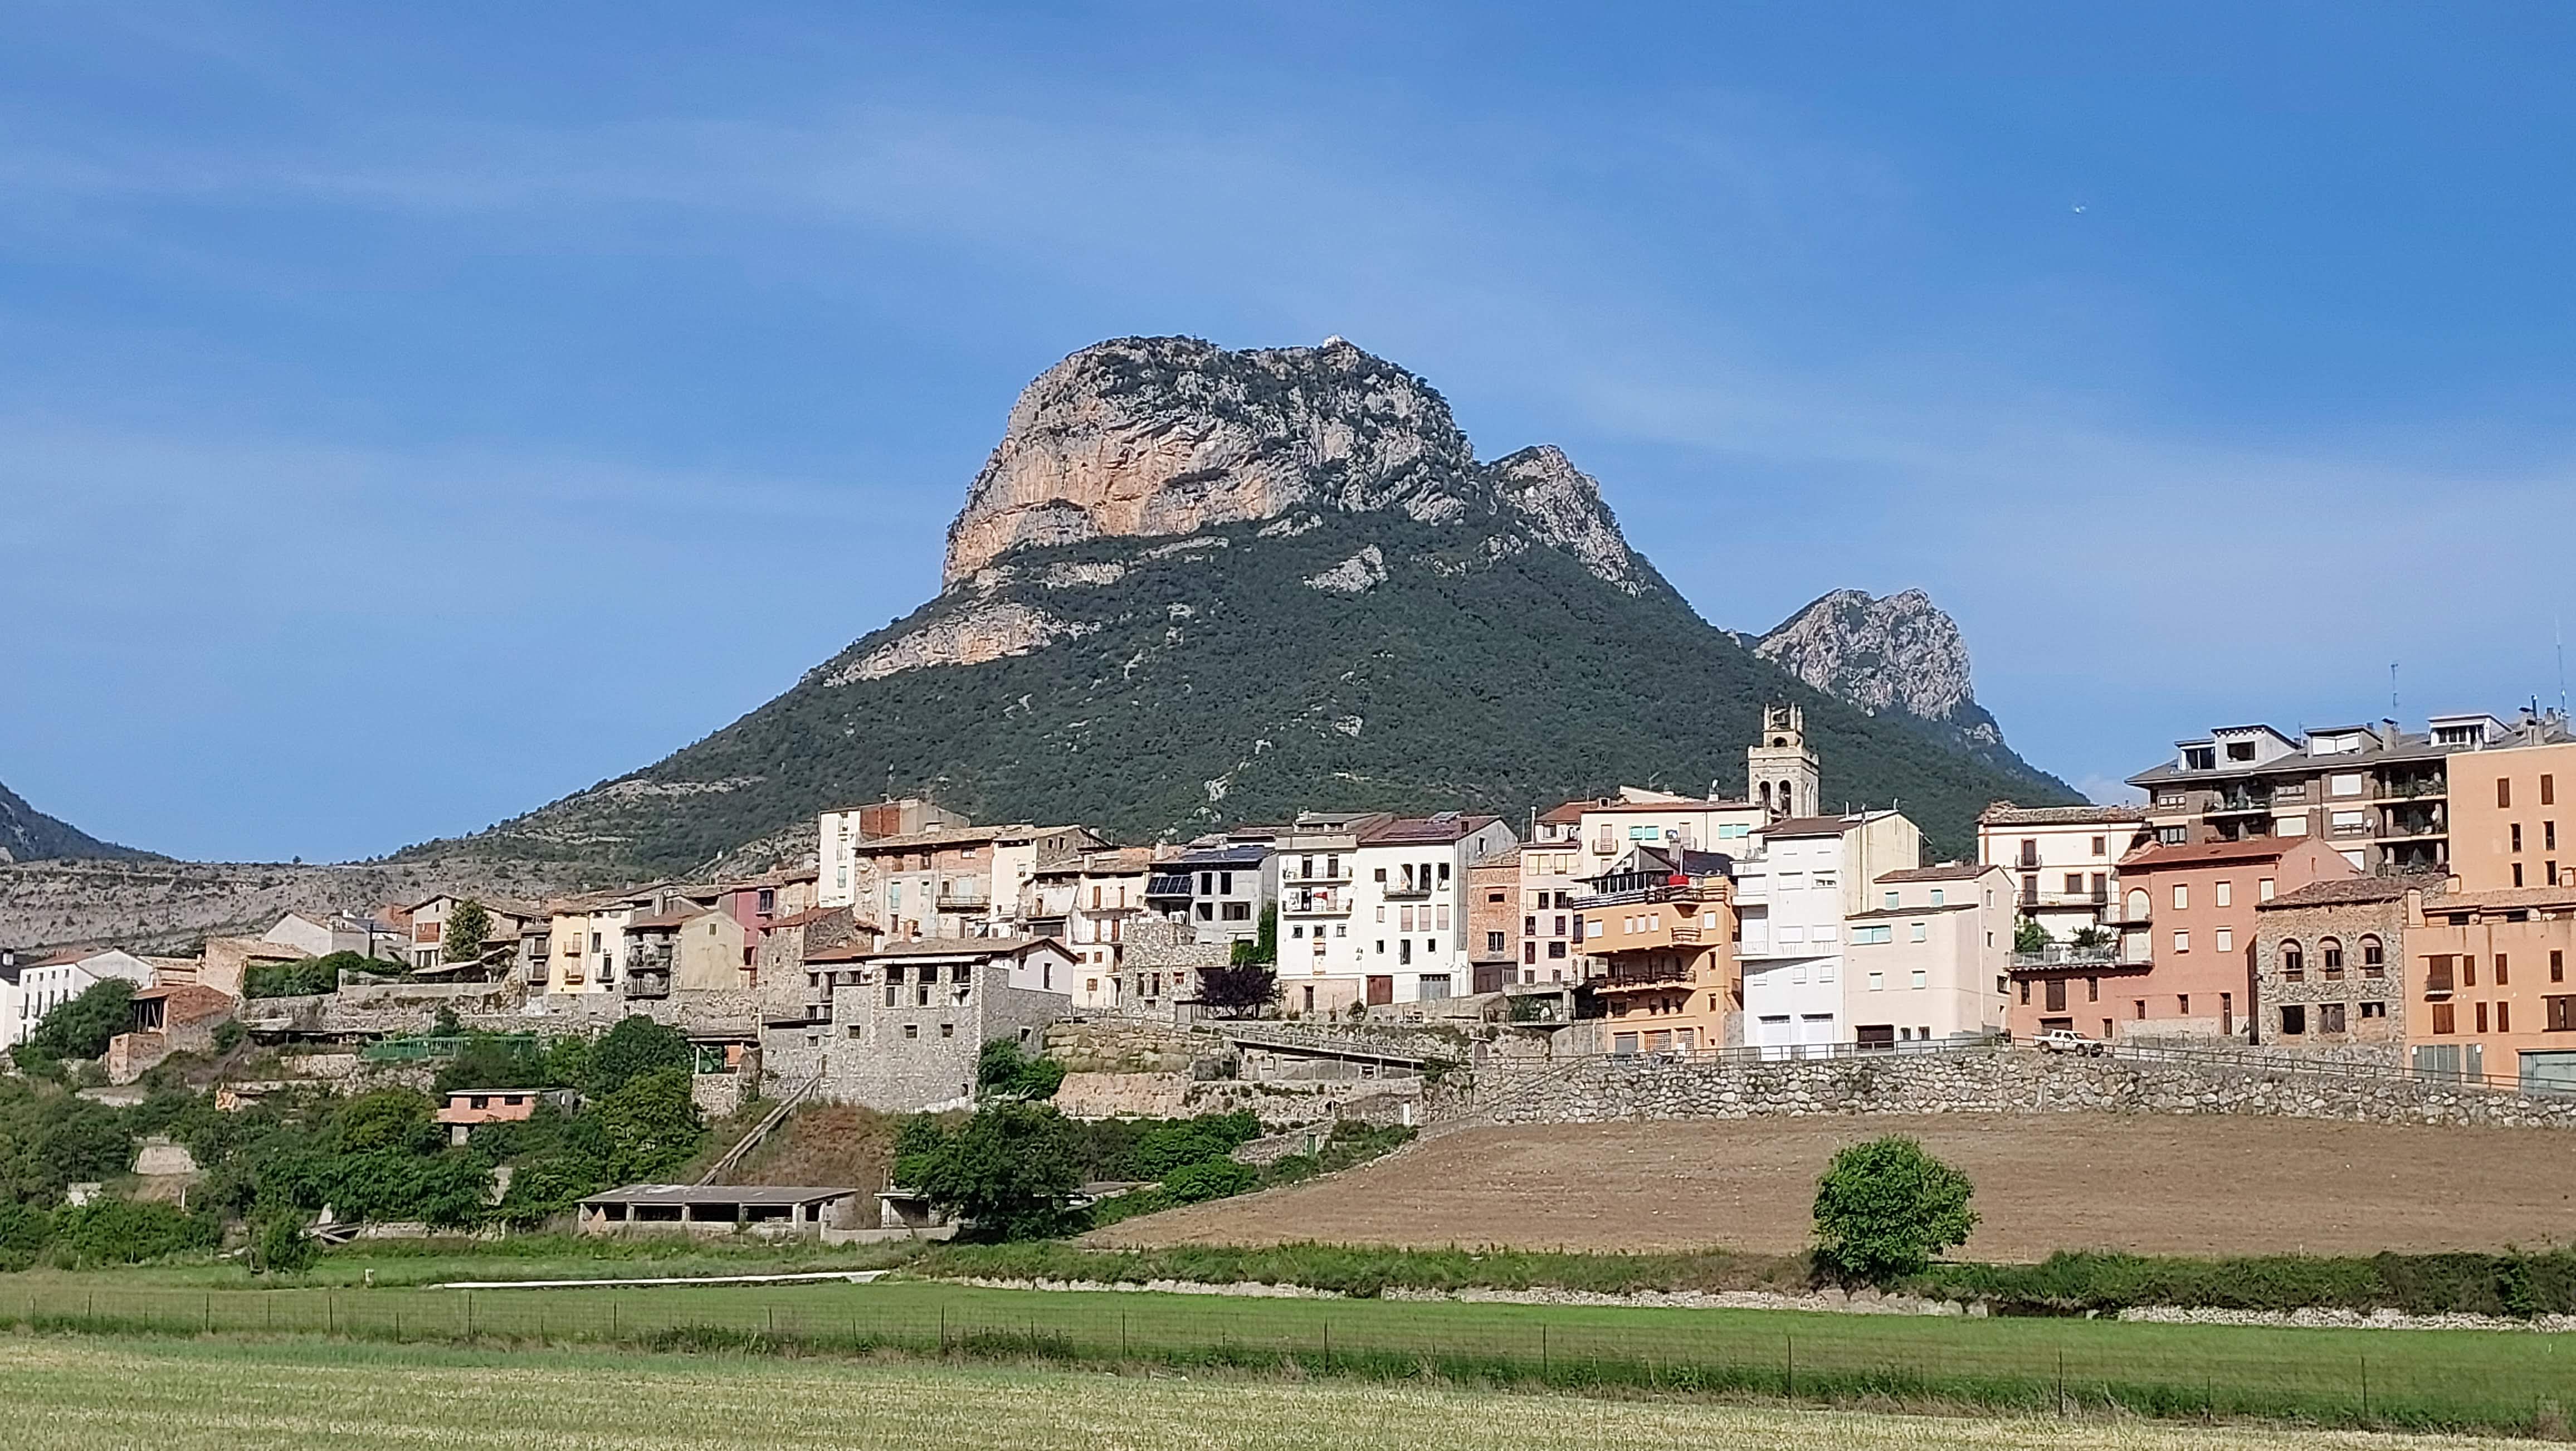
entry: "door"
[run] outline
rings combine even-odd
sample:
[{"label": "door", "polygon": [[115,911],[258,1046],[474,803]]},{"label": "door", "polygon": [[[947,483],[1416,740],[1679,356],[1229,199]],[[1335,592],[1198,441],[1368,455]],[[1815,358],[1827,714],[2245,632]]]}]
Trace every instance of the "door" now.
[{"label": "door", "polygon": [[1836,1040],[1836,1014],[1809,1014],[1802,1016],[1800,1024],[1800,1045],[1802,1053],[1823,1050],[1829,1051]]},{"label": "door", "polygon": [[1786,1015],[1760,1017],[1758,1041],[1766,1058],[1786,1057],[1794,1037],[1792,1019]]},{"label": "door", "polygon": [[1365,989],[1365,1000],[1370,1005],[1392,1005],[1394,977],[1390,975],[1371,975],[1366,978]]},{"label": "door", "polygon": [[2065,978],[2047,979],[2044,985],[2044,1007],[2046,1011],[2054,1013],[2065,1011],[2067,1006],[2067,984]]},{"label": "door", "polygon": [[1895,1042],[1895,1025],[1862,1025],[1855,1029],[1856,1044],[1861,1051],[1891,1051]]}]

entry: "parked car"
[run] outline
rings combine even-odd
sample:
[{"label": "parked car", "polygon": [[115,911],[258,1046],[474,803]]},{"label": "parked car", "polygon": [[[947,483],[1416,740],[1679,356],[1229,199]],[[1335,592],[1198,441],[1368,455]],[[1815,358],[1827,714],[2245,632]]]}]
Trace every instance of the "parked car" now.
[{"label": "parked car", "polygon": [[2089,1038],[2070,1029],[2052,1029],[2039,1034],[2032,1041],[2041,1051],[2053,1053],[2076,1053],[2088,1056],[2101,1056],[2108,1046],[2103,1041]]}]

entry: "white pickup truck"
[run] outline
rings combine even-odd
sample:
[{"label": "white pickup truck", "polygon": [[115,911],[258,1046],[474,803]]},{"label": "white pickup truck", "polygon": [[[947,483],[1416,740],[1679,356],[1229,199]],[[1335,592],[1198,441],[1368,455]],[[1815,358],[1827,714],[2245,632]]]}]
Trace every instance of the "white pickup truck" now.
[{"label": "white pickup truck", "polygon": [[2052,1029],[2039,1034],[2031,1041],[2041,1051],[2053,1053],[2075,1053],[2097,1057],[2105,1052],[2107,1045],[2102,1041],[2088,1038],[2069,1029]]}]

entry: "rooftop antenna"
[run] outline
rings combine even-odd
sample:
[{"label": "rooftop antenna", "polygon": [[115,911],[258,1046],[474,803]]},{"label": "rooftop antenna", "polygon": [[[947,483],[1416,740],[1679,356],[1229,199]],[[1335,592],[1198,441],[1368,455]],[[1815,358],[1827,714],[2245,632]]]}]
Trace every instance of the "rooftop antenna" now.
[{"label": "rooftop antenna", "polygon": [[2553,631],[2555,647],[2560,701],[2560,713],[2563,718],[2568,712],[2568,697],[2563,630],[2563,617],[2553,616]]},{"label": "rooftop antenna", "polygon": [[2391,689],[2391,714],[2395,715],[2399,708],[2398,683],[2399,666],[2397,662],[2392,662],[2390,667]]}]

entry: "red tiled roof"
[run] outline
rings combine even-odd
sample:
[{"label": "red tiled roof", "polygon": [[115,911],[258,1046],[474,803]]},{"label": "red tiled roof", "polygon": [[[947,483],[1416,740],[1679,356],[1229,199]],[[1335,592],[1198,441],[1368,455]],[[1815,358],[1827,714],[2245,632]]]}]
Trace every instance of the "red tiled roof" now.
[{"label": "red tiled roof", "polygon": [[1495,822],[1498,818],[1488,815],[1448,814],[1434,817],[1395,818],[1360,834],[1357,841],[1364,846],[1423,844],[1443,844],[1457,841]]},{"label": "red tiled roof", "polygon": [[2286,838],[2264,837],[2228,842],[2207,842],[2157,845],[2145,848],[2124,858],[2119,864],[2122,871],[2170,869],[2244,861],[2276,860],[2293,848],[2312,839],[2304,837]]},{"label": "red tiled roof", "polygon": [[1881,883],[1962,880],[1973,879],[1991,871],[2002,871],[2001,867],[1992,865],[1952,863],[1948,864],[1894,871],[1880,875],[1875,880]]},{"label": "red tiled roof", "polygon": [[2409,890],[2421,890],[2429,895],[2440,892],[2446,879],[2437,873],[2406,876],[2361,876],[2324,879],[2276,896],[2272,900],[2258,904],[2258,911],[2311,906],[2381,903],[2401,900]]}]

